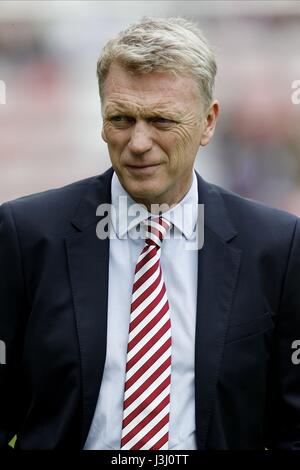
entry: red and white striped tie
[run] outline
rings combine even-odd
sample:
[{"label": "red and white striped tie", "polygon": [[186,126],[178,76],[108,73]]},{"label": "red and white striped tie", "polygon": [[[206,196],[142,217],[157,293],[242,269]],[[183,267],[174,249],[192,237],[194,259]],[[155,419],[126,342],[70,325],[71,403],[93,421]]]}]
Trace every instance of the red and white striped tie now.
[{"label": "red and white striped tie", "polygon": [[121,449],[128,450],[168,450],[170,397],[171,369],[171,324],[168,300],[160,262],[161,244],[171,224],[166,220],[159,216],[146,220],[146,238],[145,245],[138,259],[135,272],[132,296],[126,371],[121,444]]}]

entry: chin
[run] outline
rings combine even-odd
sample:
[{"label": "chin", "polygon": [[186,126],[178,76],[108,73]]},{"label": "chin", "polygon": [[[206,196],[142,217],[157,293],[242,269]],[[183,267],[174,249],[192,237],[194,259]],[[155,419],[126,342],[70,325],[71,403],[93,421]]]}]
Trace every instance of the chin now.
[{"label": "chin", "polygon": [[161,192],[161,191],[158,190],[157,185],[148,185],[144,183],[146,182],[141,182],[140,184],[136,185],[137,184],[132,184],[127,186],[127,192],[136,200],[144,200],[151,203],[153,201],[155,201]]}]

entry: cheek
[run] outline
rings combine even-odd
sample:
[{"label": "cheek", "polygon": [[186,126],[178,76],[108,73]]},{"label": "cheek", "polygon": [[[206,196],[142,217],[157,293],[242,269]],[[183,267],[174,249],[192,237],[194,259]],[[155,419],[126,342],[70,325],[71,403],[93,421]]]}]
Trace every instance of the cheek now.
[{"label": "cheek", "polygon": [[181,167],[186,165],[190,161],[194,158],[194,154],[196,153],[199,146],[195,133],[192,132],[192,129],[183,128],[179,128],[172,132],[169,139],[169,144],[171,164],[172,166]]},{"label": "cheek", "polygon": [[107,143],[107,144],[115,147],[121,145],[124,140],[125,138],[126,140],[126,132],[123,130],[116,129],[108,122],[107,122],[103,124],[103,129],[106,137]]},{"label": "cheek", "polygon": [[125,132],[123,131],[121,132],[117,130],[113,129],[109,126],[104,126],[104,130],[106,138],[106,140],[109,152],[111,159],[115,160],[119,159],[122,153],[124,148],[126,147],[127,141],[128,140]]}]

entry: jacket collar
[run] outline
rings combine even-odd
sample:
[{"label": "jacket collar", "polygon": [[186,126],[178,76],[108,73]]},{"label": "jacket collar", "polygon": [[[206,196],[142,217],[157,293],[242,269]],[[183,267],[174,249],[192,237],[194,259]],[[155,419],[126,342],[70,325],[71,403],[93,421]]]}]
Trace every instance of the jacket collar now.
[{"label": "jacket collar", "polygon": [[[195,171],[198,184],[198,203],[204,205],[205,218],[205,225],[213,232],[225,242],[230,241],[237,233],[226,208],[222,197],[220,188],[207,182]],[[97,208],[99,204],[111,204],[111,185],[114,172],[113,168],[111,167],[101,175],[94,177],[88,186],[71,223],[77,230],[82,231],[92,225],[96,224],[99,218],[96,214]]]}]

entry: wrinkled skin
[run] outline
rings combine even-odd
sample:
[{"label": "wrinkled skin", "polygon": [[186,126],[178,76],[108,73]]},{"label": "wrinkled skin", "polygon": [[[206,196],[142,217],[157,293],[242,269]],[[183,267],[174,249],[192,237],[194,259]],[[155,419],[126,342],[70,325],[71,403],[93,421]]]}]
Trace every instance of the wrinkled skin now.
[{"label": "wrinkled skin", "polygon": [[194,78],[181,75],[175,76],[168,72],[154,72],[147,74],[133,74],[116,63],[112,63],[106,79],[102,107],[103,122],[102,137],[107,144],[112,165],[117,174],[122,185],[135,201],[146,205],[149,209],[151,204],[167,204],[171,206],[177,204],[189,190],[192,180],[193,166],[199,146],[207,145],[213,134],[219,110],[219,103],[215,100],[205,114],[198,87]]}]

